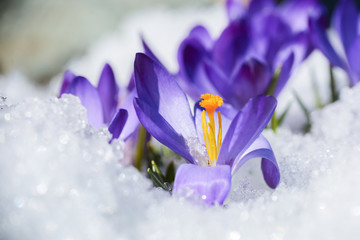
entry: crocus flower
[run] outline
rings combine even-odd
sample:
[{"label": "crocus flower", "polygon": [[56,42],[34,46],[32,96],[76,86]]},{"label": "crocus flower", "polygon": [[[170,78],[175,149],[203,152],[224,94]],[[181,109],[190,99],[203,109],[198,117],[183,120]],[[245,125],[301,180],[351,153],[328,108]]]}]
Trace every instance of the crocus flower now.
[{"label": "crocus flower", "polygon": [[[252,0],[249,6],[242,6],[240,1],[230,0],[226,2],[230,22],[217,39],[213,39],[205,28],[201,26],[196,26],[183,41],[180,46],[178,52],[179,72],[181,85],[184,89],[194,100],[203,92],[211,92],[221,95],[225,101],[231,104],[238,109],[242,108],[250,98],[262,94],[269,93],[274,84],[272,82],[274,74],[281,66],[281,71],[274,90],[270,93],[277,97],[296,67],[308,56],[313,48],[309,37],[308,19],[314,15],[319,20],[322,15],[321,7],[317,4],[315,0],[293,1],[278,7],[270,0]],[[285,12],[297,17],[286,17]]]},{"label": "crocus flower", "polygon": [[[276,70],[262,57],[257,57],[250,53],[250,44],[249,27],[245,18],[241,20],[232,22],[226,27],[217,40],[213,41],[208,32],[204,27],[200,26],[195,27],[181,44],[178,51],[178,55],[180,83],[186,92],[195,100],[204,92],[211,92],[219,95],[223,98],[225,102],[229,103],[237,109],[240,110],[247,102],[251,98],[261,94],[266,94],[271,86],[272,78]],[[289,77],[294,60],[294,54],[291,53],[282,65],[282,70],[276,88],[274,95],[277,96]]]},{"label": "crocus flower", "polygon": [[350,85],[352,86],[360,81],[360,59],[358,55],[360,51],[360,21],[359,23],[360,16],[356,6],[352,0],[340,0],[335,10],[332,21],[333,23],[333,27],[341,41],[339,48],[335,50],[328,37],[326,32],[326,28],[313,19],[311,21],[311,25],[313,33],[313,40],[316,47],[322,51],[322,52],[328,59],[333,66],[339,67],[346,71],[350,79]]},{"label": "crocus flower", "polygon": [[64,78],[59,95],[66,94],[71,94],[79,97],[82,104],[86,109],[89,123],[96,129],[107,126],[112,135],[112,139],[117,138],[124,140],[126,139],[134,132],[138,125],[138,121],[132,104],[133,98],[135,95],[135,90],[129,93],[127,97],[120,107],[119,98],[119,88],[116,83],[113,71],[109,64],[106,64],[102,71],[99,82],[97,87],[94,87],[85,77],[77,76],[70,71],[65,71]]},{"label": "crocus flower", "polygon": [[144,54],[138,53],[135,60],[135,83],[138,95],[134,100],[134,106],[140,121],[149,133],[159,141],[182,156],[190,164],[184,164],[179,167],[175,179],[173,193],[178,194],[189,189],[200,195],[206,204],[210,205],[223,203],[229,192],[231,184],[231,178],[242,165],[252,158],[262,158],[261,167],[265,181],[272,189],[278,185],[280,178],[279,169],[270,145],[261,133],[271,117],[276,105],[276,99],[270,96],[259,96],[250,100],[239,113],[230,108],[222,106],[223,101],[221,97],[210,94],[202,95],[203,100],[195,110],[195,116],[192,115],[186,95],[178,84],[175,76],[170,74],[161,64]]}]

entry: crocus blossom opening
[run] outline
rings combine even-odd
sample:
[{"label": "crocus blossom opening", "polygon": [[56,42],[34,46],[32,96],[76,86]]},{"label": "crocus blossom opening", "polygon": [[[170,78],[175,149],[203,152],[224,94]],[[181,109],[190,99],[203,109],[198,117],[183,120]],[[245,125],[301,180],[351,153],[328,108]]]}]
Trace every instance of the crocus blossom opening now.
[{"label": "crocus blossom opening", "polygon": [[[202,126],[205,144],[209,158],[208,165],[216,164],[216,162],[219,151],[222,141],[222,127],[221,114],[218,110],[218,131],[217,138],[215,138],[216,131],[214,115],[215,110],[223,104],[223,100],[221,97],[207,93],[200,96],[203,100],[199,103],[201,107],[206,108],[202,112]],[[207,112],[209,119],[208,128],[207,125],[205,111]]]},{"label": "crocus blossom opening", "polygon": [[[276,106],[276,99],[271,96],[259,95],[249,100],[240,111],[222,106],[222,101],[220,97],[209,94],[202,95],[203,101],[195,106],[193,115],[186,95],[179,85],[176,76],[172,75],[158,62],[145,54],[137,53],[135,60],[135,85],[139,96],[134,98],[134,106],[140,121],[152,136],[187,160],[189,164],[181,164],[176,173],[173,190],[173,195],[187,196],[188,192],[200,197],[206,205],[222,204],[230,191],[232,177],[249,159],[262,157],[261,168],[265,182],[272,188],[276,188],[280,181],[280,171],[271,147],[265,137],[260,134],[268,123]],[[215,112],[220,112],[218,107],[222,108],[223,117],[218,113],[219,120],[217,124],[218,137],[215,143]],[[206,120],[206,111],[209,116],[210,124]],[[206,156],[204,147],[208,150],[209,156]],[[214,156],[211,164],[210,155]],[[209,140],[206,147],[205,139]],[[211,139],[213,144],[209,144]],[[201,161],[203,156],[205,161]]]}]

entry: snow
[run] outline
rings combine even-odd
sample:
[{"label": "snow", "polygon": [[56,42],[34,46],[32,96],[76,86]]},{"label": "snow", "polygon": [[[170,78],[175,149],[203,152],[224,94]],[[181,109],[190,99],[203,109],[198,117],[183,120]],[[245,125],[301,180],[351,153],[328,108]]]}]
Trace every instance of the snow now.
[{"label": "snow", "polygon": [[[248,239],[254,240],[261,239],[357,239],[360,232],[360,162],[358,158],[360,151],[360,85],[350,89],[343,87],[340,100],[312,113],[311,117],[313,125],[310,133],[304,135],[294,132],[293,125],[301,124],[300,113],[295,103],[286,126],[273,133],[270,129],[264,132],[272,146],[279,163],[282,178],[279,187],[275,190],[268,189],[262,178],[258,159],[252,160],[242,167],[233,179],[231,192],[224,206],[206,207],[183,198],[176,198],[161,190],[153,188],[151,181],[132,167],[122,166],[124,145],[120,140],[108,143],[110,136],[106,129],[95,131],[86,121],[86,111],[75,96],[65,95],[60,99],[55,97],[59,78],[49,87],[41,89],[28,83],[20,73],[2,77],[0,83],[1,95],[0,110],[0,239],[176,239],[227,239],[231,240]],[[165,64],[175,66],[175,51],[160,52],[162,46],[166,49],[176,49],[176,44],[199,16],[216,13],[207,23],[219,26],[222,8],[209,8],[192,17],[197,10],[188,9],[169,12],[156,10],[134,16],[122,26],[120,32],[108,37],[108,41],[101,40],[90,50],[88,55],[71,63],[81,73],[99,75],[105,58],[98,49],[107,49],[106,54],[111,55],[111,45],[106,45],[110,40],[114,43],[120,39],[118,48],[136,48],[125,30],[146,22],[148,42],[159,47],[158,53],[162,52]],[[299,70],[286,88],[279,101],[280,107],[292,99],[292,89],[296,89],[311,109],[311,79],[308,74],[313,70],[325,97],[329,92],[325,89],[328,76],[324,73],[328,62],[316,52]],[[149,26],[160,22],[166,25],[180,26],[184,18],[184,26],[165,40],[162,34],[155,34],[159,25]],[[112,52],[116,61],[129,63],[133,61],[130,55],[124,54],[122,58]],[[114,69],[126,72],[121,64],[115,64]]]}]

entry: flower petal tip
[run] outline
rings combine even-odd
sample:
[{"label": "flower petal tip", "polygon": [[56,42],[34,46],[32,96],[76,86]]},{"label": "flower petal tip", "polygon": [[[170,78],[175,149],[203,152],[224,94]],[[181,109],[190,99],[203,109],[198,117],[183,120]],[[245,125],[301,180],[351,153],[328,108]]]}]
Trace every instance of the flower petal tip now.
[{"label": "flower petal tip", "polygon": [[264,179],[267,184],[270,188],[275,189],[278,185],[280,181],[280,172],[277,163],[264,158],[263,157],[261,164],[261,168],[263,173]]},{"label": "flower petal tip", "polygon": [[175,195],[188,197],[198,199],[200,198],[203,203],[207,205],[221,205],[225,200],[230,190],[231,186],[231,171],[229,165],[222,165],[214,167],[203,167],[195,165],[189,164],[184,164],[179,167],[176,175],[174,184],[174,188],[173,192]]}]

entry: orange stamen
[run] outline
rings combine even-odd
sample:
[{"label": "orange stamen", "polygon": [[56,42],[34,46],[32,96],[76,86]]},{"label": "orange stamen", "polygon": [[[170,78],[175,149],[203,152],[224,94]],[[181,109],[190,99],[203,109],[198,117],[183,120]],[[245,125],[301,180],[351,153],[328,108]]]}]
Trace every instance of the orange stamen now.
[{"label": "orange stamen", "polygon": [[221,115],[219,110],[218,115],[218,134],[216,139],[215,134],[215,123],[214,114],[215,110],[223,104],[223,100],[221,97],[207,93],[202,95],[201,94],[202,101],[200,102],[200,106],[206,109],[210,121],[207,125],[205,114],[205,110],[203,111],[202,116],[202,126],[205,144],[209,157],[208,165],[212,165],[214,161],[216,163],[217,158],[220,148],[222,141],[222,132]]}]

